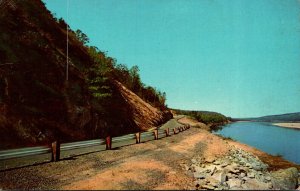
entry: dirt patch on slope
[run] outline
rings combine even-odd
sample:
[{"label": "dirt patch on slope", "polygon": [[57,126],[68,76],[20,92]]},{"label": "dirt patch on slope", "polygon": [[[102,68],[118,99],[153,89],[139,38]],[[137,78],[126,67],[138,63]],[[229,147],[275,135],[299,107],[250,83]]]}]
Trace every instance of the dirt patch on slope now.
[{"label": "dirt patch on slope", "polygon": [[[206,145],[206,149],[202,151],[203,157],[207,160],[211,161],[218,157],[226,154],[229,150],[229,145],[223,144],[224,141],[220,138],[211,134],[207,131],[205,131],[201,130],[199,133],[189,136],[189,138],[181,141],[178,144],[169,146],[171,147],[169,148],[175,152],[177,152],[187,154],[191,154],[195,151],[198,144],[201,143]],[[219,146],[222,145],[224,146]]]},{"label": "dirt patch on slope", "polygon": [[113,82],[120,92],[120,93],[130,108],[130,112],[131,111],[133,115],[133,119],[137,126],[142,130],[147,130],[151,128],[153,128],[162,124],[167,121],[173,117],[172,113],[168,110],[162,111],[154,107],[148,103],[143,100],[138,96],[136,94],[129,90],[123,85],[119,82],[115,81]]},{"label": "dirt patch on slope", "polygon": [[63,188],[64,189],[79,189],[83,190],[90,189],[102,189],[106,190],[113,189],[122,189],[124,185],[129,189],[137,189],[135,188],[144,189],[150,189],[147,185],[148,182],[152,182],[158,175],[163,176],[169,168],[160,162],[153,160],[149,160],[129,160],[119,165],[105,170],[97,174],[88,180],[84,180],[76,182]]}]

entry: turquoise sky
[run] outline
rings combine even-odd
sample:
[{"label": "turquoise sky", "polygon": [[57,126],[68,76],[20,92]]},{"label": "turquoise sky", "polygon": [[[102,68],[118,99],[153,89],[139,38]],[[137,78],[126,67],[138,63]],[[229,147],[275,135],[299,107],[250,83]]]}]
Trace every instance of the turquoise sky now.
[{"label": "turquoise sky", "polygon": [[[89,36],[91,43],[118,61],[129,66],[139,65],[142,81],[167,93],[167,105],[172,108],[216,111],[232,117],[251,117],[300,111],[300,1],[294,0],[69,0],[69,6],[67,10],[67,0],[43,0],[49,10],[55,13],[57,17],[63,17],[70,25],[73,30],[80,29]],[[68,19],[66,13],[69,8]]]}]

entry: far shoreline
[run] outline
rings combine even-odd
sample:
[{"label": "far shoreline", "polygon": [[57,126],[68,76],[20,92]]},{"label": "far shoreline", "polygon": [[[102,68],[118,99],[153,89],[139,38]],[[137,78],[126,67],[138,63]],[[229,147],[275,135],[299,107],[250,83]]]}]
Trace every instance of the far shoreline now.
[{"label": "far shoreline", "polygon": [[288,123],[272,123],[272,125],[283,127],[288,128],[296,129],[300,130],[300,122],[292,122]]}]

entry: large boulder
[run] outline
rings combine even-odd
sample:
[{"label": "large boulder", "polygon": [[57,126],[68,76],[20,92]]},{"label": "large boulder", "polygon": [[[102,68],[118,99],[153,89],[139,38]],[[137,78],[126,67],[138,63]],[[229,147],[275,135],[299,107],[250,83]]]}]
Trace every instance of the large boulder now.
[{"label": "large boulder", "polygon": [[229,188],[233,189],[240,188],[242,183],[242,181],[238,179],[229,179],[227,182],[227,183],[229,187]]},{"label": "large boulder", "polygon": [[219,170],[215,172],[212,177],[213,178],[219,182],[222,183],[224,183],[228,178],[224,171],[221,171]]},{"label": "large boulder", "polygon": [[242,187],[243,189],[247,189],[251,190],[253,189],[260,190],[267,190],[272,188],[272,185],[269,183],[260,182],[259,180],[255,179],[248,179],[243,185],[242,183]]},{"label": "large boulder", "polygon": [[194,178],[203,179],[207,176],[203,173],[199,172],[194,172],[193,176],[194,174]]},{"label": "large boulder", "polygon": [[273,186],[274,189],[288,190],[295,189],[297,189],[296,188],[298,184],[298,172],[297,168],[293,167],[289,168],[276,171],[271,173],[271,179]]}]

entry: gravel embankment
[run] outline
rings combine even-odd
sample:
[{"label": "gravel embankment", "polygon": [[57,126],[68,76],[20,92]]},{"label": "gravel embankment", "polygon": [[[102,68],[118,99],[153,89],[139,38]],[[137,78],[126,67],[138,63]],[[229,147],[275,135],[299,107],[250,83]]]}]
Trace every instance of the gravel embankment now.
[{"label": "gravel embankment", "polygon": [[216,160],[208,161],[201,158],[195,158],[191,159],[192,165],[186,167],[189,173],[193,175],[195,179],[195,187],[199,189],[213,189],[238,190],[245,189],[250,190],[255,189],[259,190],[278,189],[293,189],[297,188],[298,170],[294,167],[281,171],[284,173],[272,172],[268,171],[268,165],[262,162],[258,157],[251,154],[241,149],[234,147],[233,146],[227,156],[221,157]]}]

